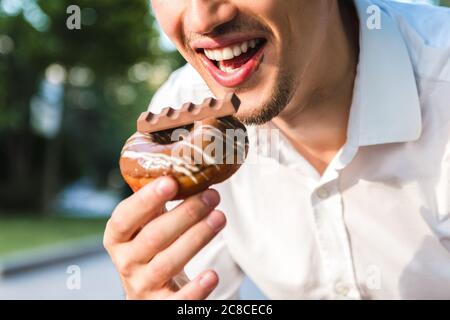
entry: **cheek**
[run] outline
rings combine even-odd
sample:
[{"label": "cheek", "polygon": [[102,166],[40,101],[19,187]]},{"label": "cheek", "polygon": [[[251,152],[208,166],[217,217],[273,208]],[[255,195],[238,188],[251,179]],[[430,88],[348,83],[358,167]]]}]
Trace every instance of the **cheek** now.
[{"label": "cheek", "polygon": [[172,0],[168,1],[164,0],[152,0],[152,4],[153,12],[158,21],[158,22],[162,29],[167,35],[177,46],[181,43],[182,39],[182,31],[181,27],[182,23],[182,15],[184,10],[183,1],[179,0]]},{"label": "cheek", "polygon": [[291,16],[293,10],[297,10],[298,4],[295,4],[300,0],[269,0],[247,1],[236,0],[239,3],[238,8],[251,16],[255,16],[259,20],[263,21],[272,31],[277,39],[281,35],[285,36],[286,31],[289,31],[290,28],[289,24],[292,20]]},{"label": "cheek", "polygon": [[266,55],[266,62],[272,65],[279,65],[281,56],[286,56],[288,52],[292,51],[290,46],[292,37],[293,37],[292,32],[296,27],[292,22],[297,20],[295,16],[299,6],[298,2],[303,0],[272,0],[244,1],[237,0],[240,4],[239,6],[242,11],[258,19],[268,26],[272,33],[272,38],[269,43],[270,49]]}]

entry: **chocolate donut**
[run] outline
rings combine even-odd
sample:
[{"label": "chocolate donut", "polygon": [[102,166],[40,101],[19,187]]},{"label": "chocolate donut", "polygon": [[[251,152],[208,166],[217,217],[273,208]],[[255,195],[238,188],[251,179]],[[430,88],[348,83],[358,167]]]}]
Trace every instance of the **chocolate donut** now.
[{"label": "chocolate donut", "polygon": [[[237,171],[247,156],[248,148],[248,138],[245,126],[233,116],[226,116],[217,118],[209,117],[191,124],[151,133],[137,132],[128,139],[122,150],[120,160],[120,168],[122,176],[134,192],[161,176],[172,176],[178,182],[179,188],[175,200],[183,199],[206,189],[212,185],[225,181]],[[200,107],[205,108],[202,104]]]}]

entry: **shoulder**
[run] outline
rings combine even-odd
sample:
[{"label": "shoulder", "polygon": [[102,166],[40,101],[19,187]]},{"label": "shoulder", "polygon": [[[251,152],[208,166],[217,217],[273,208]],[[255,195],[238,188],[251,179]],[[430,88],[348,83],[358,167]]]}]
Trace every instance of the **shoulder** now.
[{"label": "shoulder", "polygon": [[186,65],[175,71],[171,74],[169,78],[157,91],[150,102],[149,109],[151,111],[157,113],[162,109],[169,106],[175,108],[177,108],[186,102],[200,103],[204,99],[213,95],[206,84],[198,73],[190,64],[186,64]]},{"label": "shoulder", "polygon": [[416,4],[411,4],[382,0],[372,0],[373,3],[378,5],[393,19],[404,39],[412,60],[417,75],[420,76],[437,80],[450,81],[450,8],[439,6]]}]

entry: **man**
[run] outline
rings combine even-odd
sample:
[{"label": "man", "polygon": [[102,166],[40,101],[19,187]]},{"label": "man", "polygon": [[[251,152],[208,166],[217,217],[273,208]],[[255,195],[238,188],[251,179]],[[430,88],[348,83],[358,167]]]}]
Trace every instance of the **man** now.
[{"label": "man", "polygon": [[[155,111],[168,105],[175,106],[187,101],[198,102],[211,95],[219,97],[230,91],[237,92],[242,101],[238,116],[254,132],[279,132],[277,152],[266,152],[273,140],[251,141],[250,150],[260,161],[245,163],[235,176],[217,188],[220,194],[212,189],[192,197],[162,216],[163,207],[176,194],[176,183],[169,178],[162,178],[122,202],[113,213],[105,232],[105,245],[121,275],[128,298],[156,299],[163,298],[202,299],[235,297],[245,273],[270,299],[331,299],[338,298],[395,299],[450,298],[450,10],[442,8],[408,5],[379,0],[266,0],[250,1],[228,0],[153,0],[153,8],[159,22],[189,64],[173,74],[152,100],[151,109]],[[183,268],[192,280],[182,283]]]}]

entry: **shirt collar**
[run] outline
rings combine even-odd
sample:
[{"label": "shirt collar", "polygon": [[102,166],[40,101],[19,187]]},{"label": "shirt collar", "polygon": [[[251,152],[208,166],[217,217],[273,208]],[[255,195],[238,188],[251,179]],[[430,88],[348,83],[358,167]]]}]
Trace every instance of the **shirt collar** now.
[{"label": "shirt collar", "polygon": [[[412,63],[404,40],[395,21],[386,11],[385,6],[381,1],[373,0],[355,0],[360,22],[360,54],[354,90],[353,101],[350,114],[347,143],[354,147],[400,142],[404,142],[416,140],[420,137],[422,128],[420,103]],[[371,8],[380,9],[381,17],[381,29],[370,29],[367,22],[372,13]]]},{"label": "shirt collar", "polygon": [[[339,170],[345,167],[353,158],[361,146],[413,141],[420,137],[422,129],[421,111],[418,92],[412,65],[405,42],[393,18],[388,15],[382,2],[375,0],[354,0],[356,5],[360,22],[360,53],[347,134],[347,142],[335,158],[335,168]],[[300,156],[284,143],[279,146],[282,150],[281,159],[276,159],[287,165],[301,166]],[[368,8],[376,4],[381,11],[381,29],[368,29],[367,20],[370,16]],[[257,149],[265,149],[267,146],[259,140]],[[255,128],[257,133],[259,129],[271,127],[268,124]],[[257,150],[258,156],[265,156],[261,151]]]}]

